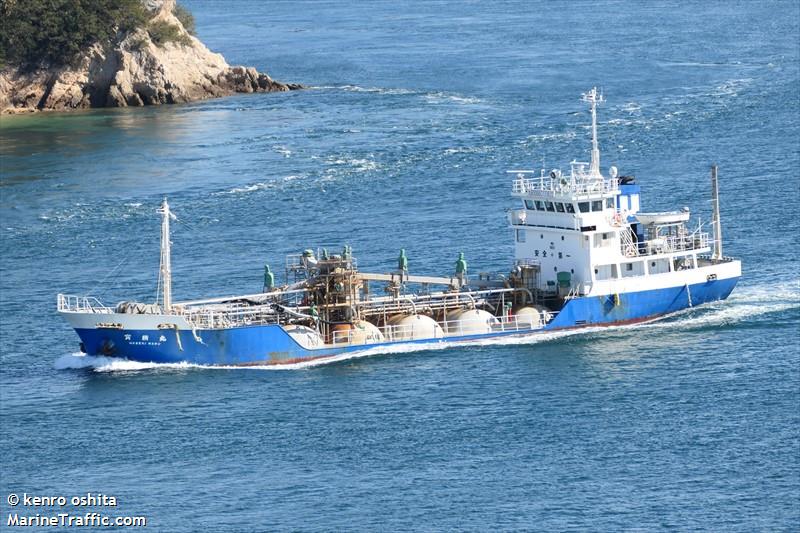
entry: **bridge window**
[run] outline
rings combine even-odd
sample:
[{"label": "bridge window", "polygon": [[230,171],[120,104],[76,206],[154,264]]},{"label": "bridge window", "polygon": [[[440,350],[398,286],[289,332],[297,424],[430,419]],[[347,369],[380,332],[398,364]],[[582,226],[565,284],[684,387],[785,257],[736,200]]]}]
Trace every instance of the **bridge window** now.
[{"label": "bridge window", "polygon": [[545,202],[547,212],[555,212],[555,207],[553,203],[554,202]]},{"label": "bridge window", "polygon": [[568,204],[565,204],[567,214],[568,213],[575,213],[575,208],[573,204],[571,203],[566,203]]},{"label": "bridge window", "polygon": [[531,200],[525,200],[524,202],[527,209],[531,210],[535,210],[535,206],[533,201]]},{"label": "bridge window", "polygon": [[603,204],[602,200],[597,200],[592,202],[592,211],[602,211],[603,209]]},{"label": "bridge window", "polygon": [[555,204],[557,213],[558,212],[563,213],[565,212],[564,204],[560,202],[556,202]]},{"label": "bridge window", "polygon": [[589,202],[580,202],[578,205],[581,213],[585,213],[590,211],[590,206]]},{"label": "bridge window", "polygon": [[535,203],[536,209],[541,211],[545,211],[544,202],[540,200],[536,200]]}]

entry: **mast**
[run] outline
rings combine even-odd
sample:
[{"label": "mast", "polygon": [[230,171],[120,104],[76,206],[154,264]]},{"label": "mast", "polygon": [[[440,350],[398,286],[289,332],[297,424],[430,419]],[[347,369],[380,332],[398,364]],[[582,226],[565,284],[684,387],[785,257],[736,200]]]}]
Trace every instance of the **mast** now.
[{"label": "mast", "polygon": [[583,101],[590,103],[592,120],[592,144],[590,172],[593,177],[601,177],[600,168],[600,155],[597,136],[597,128],[596,105],[604,101],[602,94],[599,94],[595,86],[591,91],[583,94]]},{"label": "mast", "polygon": [[712,222],[714,237],[714,250],[711,258],[717,260],[722,260],[722,238],[719,203],[719,193],[717,171],[718,169],[717,165],[712,165],[711,170],[712,200],[713,217]]},{"label": "mast", "polygon": [[171,275],[170,222],[170,217],[174,216],[171,212],[165,196],[158,212],[162,214],[161,235],[160,275],[163,285],[163,305],[165,313],[170,313],[172,304]]}]

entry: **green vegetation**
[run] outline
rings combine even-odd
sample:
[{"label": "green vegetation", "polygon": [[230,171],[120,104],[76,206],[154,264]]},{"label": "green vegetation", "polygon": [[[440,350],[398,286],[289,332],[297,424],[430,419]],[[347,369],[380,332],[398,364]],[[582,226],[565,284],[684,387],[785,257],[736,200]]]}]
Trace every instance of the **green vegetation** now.
[{"label": "green vegetation", "polygon": [[[192,41],[177,26],[161,21],[147,24],[149,16],[141,0],[0,0],[0,18],[3,26],[0,30],[0,68],[7,63],[24,68],[52,65],[57,66],[74,63],[81,52],[93,44],[110,40],[119,32],[125,33],[144,26],[155,43],[159,45],[169,42],[188,44]],[[173,13],[191,34],[195,31],[194,18],[184,6],[176,5]]]},{"label": "green vegetation", "polygon": [[186,30],[188,32],[192,35],[196,35],[196,26],[194,17],[190,11],[185,7],[179,3],[176,3],[173,10],[173,14],[181,23]]},{"label": "green vegetation", "polygon": [[72,63],[81,51],[96,42],[110,39],[118,31],[128,31],[144,24],[147,18],[147,13],[140,0],[0,0],[0,16],[3,20],[0,36],[0,62],[30,68],[47,64],[60,65]]},{"label": "green vegetation", "polygon": [[190,38],[177,26],[161,20],[157,20],[148,24],[147,30],[154,44],[161,46],[168,42],[173,42],[184,45],[192,44]]}]

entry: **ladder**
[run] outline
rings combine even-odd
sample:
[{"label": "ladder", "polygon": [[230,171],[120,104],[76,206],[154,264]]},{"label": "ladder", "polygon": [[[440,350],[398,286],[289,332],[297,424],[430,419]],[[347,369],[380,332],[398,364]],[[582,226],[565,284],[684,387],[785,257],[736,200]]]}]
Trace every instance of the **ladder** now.
[{"label": "ladder", "polygon": [[627,257],[634,257],[638,255],[637,245],[632,238],[630,229],[627,227],[620,229],[620,237],[623,256],[624,255]]}]

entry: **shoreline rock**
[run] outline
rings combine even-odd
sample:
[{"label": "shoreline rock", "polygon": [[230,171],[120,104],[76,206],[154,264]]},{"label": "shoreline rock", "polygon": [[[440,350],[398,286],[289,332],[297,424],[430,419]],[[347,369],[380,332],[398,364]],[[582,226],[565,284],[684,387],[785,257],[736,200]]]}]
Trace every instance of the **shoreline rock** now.
[{"label": "shoreline rock", "polygon": [[276,81],[252,67],[230,66],[221,54],[212,52],[197,38],[189,34],[173,13],[176,0],[145,0],[145,5],[153,16],[149,23],[160,22],[176,27],[180,40],[156,44],[145,27],[124,35],[119,34],[111,42],[94,44],[71,65],[50,68],[44,67],[29,71],[9,66],[0,70],[0,112],[7,114],[26,113],[40,111],[61,111],[99,107],[125,107],[188,102],[231,95],[236,93],[281,92],[303,88],[298,84],[287,84]]}]

